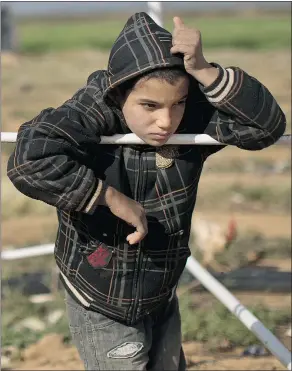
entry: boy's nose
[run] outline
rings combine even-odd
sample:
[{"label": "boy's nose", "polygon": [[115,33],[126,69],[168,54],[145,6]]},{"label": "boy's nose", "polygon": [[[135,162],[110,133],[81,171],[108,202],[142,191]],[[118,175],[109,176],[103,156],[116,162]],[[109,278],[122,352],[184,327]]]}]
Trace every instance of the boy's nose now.
[{"label": "boy's nose", "polygon": [[172,126],[172,123],[171,116],[167,113],[159,117],[158,121],[157,119],[157,124],[160,129],[163,130],[168,131],[170,130]]}]

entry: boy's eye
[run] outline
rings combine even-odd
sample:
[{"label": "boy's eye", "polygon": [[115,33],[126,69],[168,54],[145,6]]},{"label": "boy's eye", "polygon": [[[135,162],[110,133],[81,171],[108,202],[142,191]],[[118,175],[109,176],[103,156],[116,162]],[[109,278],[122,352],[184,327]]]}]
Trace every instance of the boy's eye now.
[{"label": "boy's eye", "polygon": [[[144,102],[146,103],[141,103],[142,106],[147,109],[153,109],[157,108],[157,105],[154,103],[148,103]],[[186,103],[186,99],[183,100],[175,104],[174,106],[183,105],[187,104]]]},{"label": "boy's eye", "polygon": [[186,104],[186,99],[183,100],[177,103],[177,105],[182,105]]},{"label": "boy's eye", "polygon": [[153,103],[141,103],[142,106],[146,108],[154,108],[157,106]]}]

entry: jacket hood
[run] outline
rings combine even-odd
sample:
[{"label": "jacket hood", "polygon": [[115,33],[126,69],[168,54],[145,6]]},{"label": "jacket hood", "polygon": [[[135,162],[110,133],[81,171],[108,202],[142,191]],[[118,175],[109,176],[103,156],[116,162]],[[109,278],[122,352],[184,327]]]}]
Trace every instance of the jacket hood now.
[{"label": "jacket hood", "polygon": [[131,79],[148,71],[159,68],[178,66],[184,69],[184,64],[182,56],[178,55],[172,55],[170,51],[172,44],[172,37],[171,33],[156,24],[150,16],[146,12],[141,12],[135,14],[129,18],[120,34],[114,43],[110,53],[107,71],[107,77],[103,83],[104,96],[108,95],[111,90],[127,80]]},{"label": "jacket hood", "polygon": [[[150,71],[158,68],[177,67],[184,69],[184,62],[182,54],[171,54],[170,50],[172,46],[172,34],[155,23],[153,19],[145,12],[139,12],[130,17],[114,43],[110,53],[107,70],[99,70],[94,72],[89,76],[86,86],[78,91],[71,101],[66,103],[75,109],[86,114],[89,119],[93,122],[97,122],[97,117],[104,116],[104,131],[108,133],[103,135],[111,135],[116,129],[117,121],[114,116],[118,118],[121,126],[121,133],[129,133],[131,132],[126,123],[123,114],[118,106],[114,95],[111,95],[112,90],[126,81]],[[186,124],[184,123],[177,132],[185,132],[186,128]],[[187,108],[184,117],[184,122],[189,122],[186,118],[190,116]],[[189,96],[191,91],[198,91],[197,86],[194,90],[189,88]],[[195,103],[198,99],[195,96],[191,101]],[[197,85],[194,81],[192,84]]]}]

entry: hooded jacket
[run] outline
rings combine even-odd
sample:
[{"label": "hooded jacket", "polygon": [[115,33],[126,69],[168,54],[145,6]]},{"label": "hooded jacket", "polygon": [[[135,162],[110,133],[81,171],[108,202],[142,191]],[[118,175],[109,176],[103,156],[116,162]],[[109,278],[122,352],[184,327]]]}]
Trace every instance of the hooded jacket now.
[{"label": "hooded jacket", "polygon": [[[147,313],[155,313],[162,309],[172,295],[190,253],[188,245],[192,213],[195,205],[198,184],[204,162],[208,156],[225,146],[181,146],[174,149],[166,145],[159,149],[149,146],[111,145],[99,145],[101,136],[130,132],[121,111],[114,98],[114,89],[125,81],[157,68],[177,66],[184,69],[183,56],[171,54],[172,38],[170,33],[156,24],[146,13],[137,13],[129,19],[112,47],[107,70],[99,70],[90,75],[86,85],[60,107],[45,109],[32,120],[21,125],[17,137],[16,147],[8,162],[8,176],[18,190],[29,197],[43,201],[56,207],[59,220],[59,226],[55,246],[55,257],[66,289],[82,305],[128,325],[136,324]],[[285,131],[285,116],[269,91],[258,81],[237,67],[224,68],[215,63],[220,75],[211,86],[203,88],[193,78],[190,87],[184,116],[177,133],[206,133],[225,145],[234,145],[245,150],[259,150],[274,144]],[[107,207],[98,205],[98,199],[104,182],[144,205],[148,222],[148,234],[138,245],[129,245],[125,237],[134,230],[110,212]],[[163,158],[172,157],[172,165],[168,167],[156,166],[159,153]]]}]

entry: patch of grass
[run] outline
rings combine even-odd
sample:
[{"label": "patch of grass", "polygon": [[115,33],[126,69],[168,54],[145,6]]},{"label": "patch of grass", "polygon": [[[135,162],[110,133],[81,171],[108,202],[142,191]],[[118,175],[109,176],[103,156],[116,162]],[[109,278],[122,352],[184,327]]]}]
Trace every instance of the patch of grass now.
[{"label": "patch of grass", "polygon": [[199,193],[197,208],[219,207],[237,210],[252,210],[261,211],[265,210],[273,212],[279,212],[291,213],[291,185],[287,183],[285,184],[280,184],[276,186],[267,186],[263,185],[255,186],[248,186],[237,183],[231,184],[233,185],[222,187],[216,187],[216,185],[212,188],[210,190]]},{"label": "patch of grass", "polygon": [[30,317],[35,317],[42,321],[46,322],[49,313],[56,309],[61,309],[65,311],[65,305],[63,295],[62,293],[56,296],[54,301],[42,304],[34,304],[29,301],[27,297],[15,290],[9,290],[6,296],[10,299],[1,300],[2,318],[2,347],[12,345],[20,349],[23,349],[39,340],[45,335],[51,333],[57,333],[63,335],[64,342],[68,342],[70,340],[70,336],[67,318],[65,314],[56,324],[52,325],[48,324],[44,331],[40,331],[36,332],[31,330],[25,329],[19,330],[16,325],[25,318]]},{"label": "patch of grass", "polygon": [[248,262],[248,258],[249,253],[255,252],[254,253],[263,251],[265,254],[265,258],[287,258],[291,259],[292,252],[291,249],[291,238],[266,238],[258,233],[251,233],[239,236],[232,244],[232,245],[221,254],[216,256],[216,260],[220,263],[227,266],[238,267]]},{"label": "patch of grass", "polygon": [[291,259],[292,254],[291,243],[291,238],[276,238],[268,240],[262,237],[259,237],[258,240],[257,244],[259,245],[260,241],[266,247],[267,257],[272,258],[272,257],[281,258],[287,258]]},{"label": "patch of grass", "polygon": [[[249,253],[255,253],[264,251],[265,255],[265,258],[281,258],[285,259],[287,258],[291,259],[292,254],[291,245],[291,238],[268,238],[257,232],[251,232],[244,234],[237,237],[228,248],[216,255],[216,261],[228,267],[238,267],[248,262],[248,257]],[[194,246],[190,246],[193,256],[195,256],[198,261],[202,262],[202,253]],[[181,283],[185,283],[184,278]]]},{"label": "patch of grass", "polygon": [[[180,299],[180,305],[182,324],[183,341],[188,341],[192,340],[197,341],[204,342],[212,346],[221,340],[228,339],[234,346],[245,346],[253,344],[258,341],[254,335],[234,316],[221,304],[217,303],[208,310],[201,308],[197,309],[193,307],[190,296],[182,296]],[[64,342],[70,342],[71,337],[69,331],[67,318],[65,314],[55,325],[48,325],[44,331],[35,332],[30,330],[17,330],[16,324],[26,318],[33,316],[45,322],[49,313],[55,309],[65,309],[63,294],[57,296],[55,301],[43,304],[31,304],[28,299],[16,291],[9,291],[8,299],[2,300],[1,304],[2,308],[2,346],[12,345],[22,349],[39,340],[45,335],[53,332],[63,335]],[[249,308],[264,324],[264,325],[274,333],[278,326],[289,323],[291,314],[288,310],[274,311],[267,308],[261,305],[255,305]]]},{"label": "patch of grass", "polygon": [[[24,22],[18,24],[18,31],[20,42],[20,50],[25,53],[41,53],[69,49],[83,49],[90,48],[103,50],[107,50],[111,49],[113,43],[121,31],[127,19],[127,15],[122,19],[115,20],[109,19],[66,20],[54,21],[47,20]],[[290,48],[291,40],[291,24],[289,16],[263,17],[256,17],[244,18],[239,15],[235,15],[232,17],[223,17],[225,16],[211,17],[202,16],[194,17],[183,16],[185,24],[200,29],[203,36],[203,41],[205,49],[230,48],[254,50],[267,49]],[[173,29],[172,17],[165,16],[165,28],[171,32]]]},{"label": "patch of grass", "polygon": [[45,256],[37,256],[32,258],[22,259],[20,265],[18,260],[8,261],[2,262],[1,275],[2,281],[11,278],[16,278],[22,275],[29,274],[39,272],[41,268],[43,272],[47,272],[49,274],[56,265],[53,255],[49,255]]},{"label": "patch of grass", "polygon": [[[182,322],[182,327],[183,341],[198,341],[208,343],[212,346],[222,340],[228,339],[234,346],[247,346],[260,342],[235,316],[231,314],[227,308],[220,303],[217,303],[208,309],[204,308],[193,308],[191,297],[185,295],[180,298],[180,306]],[[261,320],[268,329],[274,333],[278,326],[289,323],[291,316],[291,310],[270,310],[263,305],[257,304],[248,309]]]},{"label": "patch of grass", "polygon": [[291,245],[291,238],[267,238],[260,234],[261,233],[251,233],[239,236],[233,244],[231,249],[227,251],[227,255],[231,256],[232,252],[235,256],[236,255],[241,252],[247,252],[250,248],[253,252],[254,250],[260,251],[264,250],[266,253],[266,257],[271,258],[271,257],[286,258],[291,258],[292,254]]},{"label": "patch of grass", "polygon": [[124,26],[124,20],[119,20],[111,21],[107,20],[89,21],[75,20],[70,22],[55,22],[45,21],[41,22],[35,21],[28,23],[19,24],[19,34],[21,35],[20,44],[20,51],[26,53],[40,53],[60,50],[79,49],[95,49],[107,50],[111,48],[112,44]]}]

